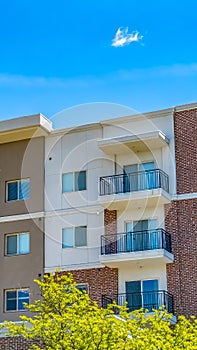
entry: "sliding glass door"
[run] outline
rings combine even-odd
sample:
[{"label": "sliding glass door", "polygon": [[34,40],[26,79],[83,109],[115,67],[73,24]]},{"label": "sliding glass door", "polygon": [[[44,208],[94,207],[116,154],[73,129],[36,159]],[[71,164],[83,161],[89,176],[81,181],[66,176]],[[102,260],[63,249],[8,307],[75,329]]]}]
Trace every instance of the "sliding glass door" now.
[{"label": "sliding glass door", "polygon": [[155,279],[153,280],[133,281],[129,281],[125,282],[126,294],[126,300],[128,304],[127,305],[130,311],[136,310],[142,308],[146,309],[150,311],[153,309],[158,309],[159,305],[158,300],[158,281],[159,280]]}]

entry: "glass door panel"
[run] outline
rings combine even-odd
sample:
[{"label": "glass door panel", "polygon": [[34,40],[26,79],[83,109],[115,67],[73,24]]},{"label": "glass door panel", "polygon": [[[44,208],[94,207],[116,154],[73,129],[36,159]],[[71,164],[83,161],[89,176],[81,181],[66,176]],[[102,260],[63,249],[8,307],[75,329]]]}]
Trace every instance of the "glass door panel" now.
[{"label": "glass door panel", "polygon": [[153,162],[149,162],[147,163],[143,163],[139,165],[139,171],[144,173],[140,173],[140,177],[139,181],[140,185],[140,190],[151,189],[155,188],[156,183],[155,182],[155,172],[150,170],[155,170],[155,163]]},{"label": "glass door panel", "polygon": [[146,280],[142,281],[143,299],[143,305],[144,309],[148,309],[150,311],[153,309],[158,309],[158,280]]},{"label": "glass door panel", "polygon": [[129,281],[125,283],[126,289],[126,296],[127,306],[129,309],[129,311],[131,311],[139,309],[142,307],[142,303],[141,288],[141,281]]},{"label": "glass door panel", "polygon": [[148,231],[147,233],[148,227],[148,220],[143,220],[139,221],[134,221],[133,224],[133,233],[134,231],[133,237],[135,248],[135,250],[139,251],[146,250],[147,250],[147,239]]},{"label": "glass door panel", "polygon": [[124,173],[124,177],[123,186],[124,192],[138,191],[138,177],[137,173],[138,169],[138,165],[136,164],[131,164],[133,165],[128,165],[123,167]]},{"label": "glass door panel", "polygon": [[131,222],[127,222],[126,225],[126,251],[131,252],[133,251],[133,223]]},{"label": "glass door panel", "polygon": [[148,220],[149,237],[148,238],[149,249],[160,249],[161,245],[161,239],[159,231],[157,229],[158,226],[157,221],[156,219],[151,219],[153,220]]}]

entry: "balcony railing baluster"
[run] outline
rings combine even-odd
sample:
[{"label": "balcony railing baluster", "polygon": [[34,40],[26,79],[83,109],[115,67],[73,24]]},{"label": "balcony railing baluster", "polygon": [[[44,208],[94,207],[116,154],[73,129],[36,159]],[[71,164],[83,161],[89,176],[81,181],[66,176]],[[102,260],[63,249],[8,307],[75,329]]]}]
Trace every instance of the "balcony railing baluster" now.
[{"label": "balcony railing baluster", "polygon": [[161,188],[168,192],[169,192],[169,179],[166,173],[159,169],[155,169],[153,170],[143,171],[131,173],[126,173],[118,175],[106,176],[100,178],[100,196],[107,195],[137,191],[147,190]]},{"label": "balcony railing baluster", "polygon": [[174,313],[174,309],[173,296],[169,293],[167,291],[161,290],[156,290],[158,291],[153,291],[134,293],[126,293],[116,294],[109,296],[103,295],[102,298],[102,307],[105,308],[114,301],[119,305],[123,305],[127,302],[128,311],[132,311],[137,310],[141,308],[143,308],[149,311],[150,312],[154,309],[159,309],[159,307],[164,306],[168,312],[173,314]]},{"label": "balcony railing baluster", "polygon": [[171,253],[171,235],[161,228],[153,230],[149,230],[134,232],[123,233],[104,235],[101,236],[101,255],[112,254],[124,253],[141,251],[159,249],[164,249]]}]

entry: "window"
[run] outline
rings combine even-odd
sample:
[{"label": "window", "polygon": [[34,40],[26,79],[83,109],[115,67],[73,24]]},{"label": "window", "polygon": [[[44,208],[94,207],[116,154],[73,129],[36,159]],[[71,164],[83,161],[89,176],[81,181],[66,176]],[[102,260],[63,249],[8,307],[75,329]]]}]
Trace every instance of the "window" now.
[{"label": "window", "polygon": [[82,284],[78,284],[77,287],[81,292],[86,292],[88,295],[88,284],[86,283]]},{"label": "window", "polygon": [[28,232],[24,233],[10,234],[6,235],[5,250],[5,254],[8,255],[13,255],[28,254],[30,251],[30,234],[31,233]]},{"label": "window", "polygon": [[25,310],[24,304],[22,303],[26,303],[29,304],[29,290],[28,288],[26,289],[10,290],[6,290],[5,293],[5,311],[20,311]]},{"label": "window", "polygon": [[71,248],[87,246],[87,227],[85,226],[80,226],[78,227],[74,227],[64,228],[62,231],[62,248]]},{"label": "window", "polygon": [[86,171],[81,171],[79,172],[70,173],[64,174],[62,176],[62,192],[66,192],[81,191],[86,190]]},{"label": "window", "polygon": [[24,200],[29,198],[30,192],[30,179],[20,179],[22,180],[11,181],[6,183],[6,199],[7,201]]}]

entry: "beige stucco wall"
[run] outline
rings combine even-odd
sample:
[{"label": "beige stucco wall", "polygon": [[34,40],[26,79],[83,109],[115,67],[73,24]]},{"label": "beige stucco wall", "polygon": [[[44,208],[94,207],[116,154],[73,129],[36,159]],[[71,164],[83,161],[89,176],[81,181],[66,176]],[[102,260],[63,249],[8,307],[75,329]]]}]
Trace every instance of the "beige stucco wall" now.
[{"label": "beige stucco wall", "polygon": [[[36,138],[29,141],[25,140],[0,145],[0,217],[5,216],[43,211],[44,205],[43,194],[44,172],[44,137]],[[8,181],[21,179],[22,178],[30,178],[30,198],[24,201],[19,200],[19,201],[6,202],[6,182]]]},{"label": "beige stucco wall", "polygon": [[[5,319],[10,320],[18,320],[19,312],[4,312],[5,307],[4,298],[4,291],[7,289],[30,288],[30,302],[39,297],[39,291],[36,284],[32,281],[40,276],[38,275],[43,273],[43,241],[44,243],[43,234],[43,219],[41,218],[31,220],[23,220],[4,223],[0,223],[0,267],[1,265],[0,274],[0,322]],[[10,256],[5,256],[5,235],[9,233],[19,233],[22,232],[30,232],[30,254]]]}]

